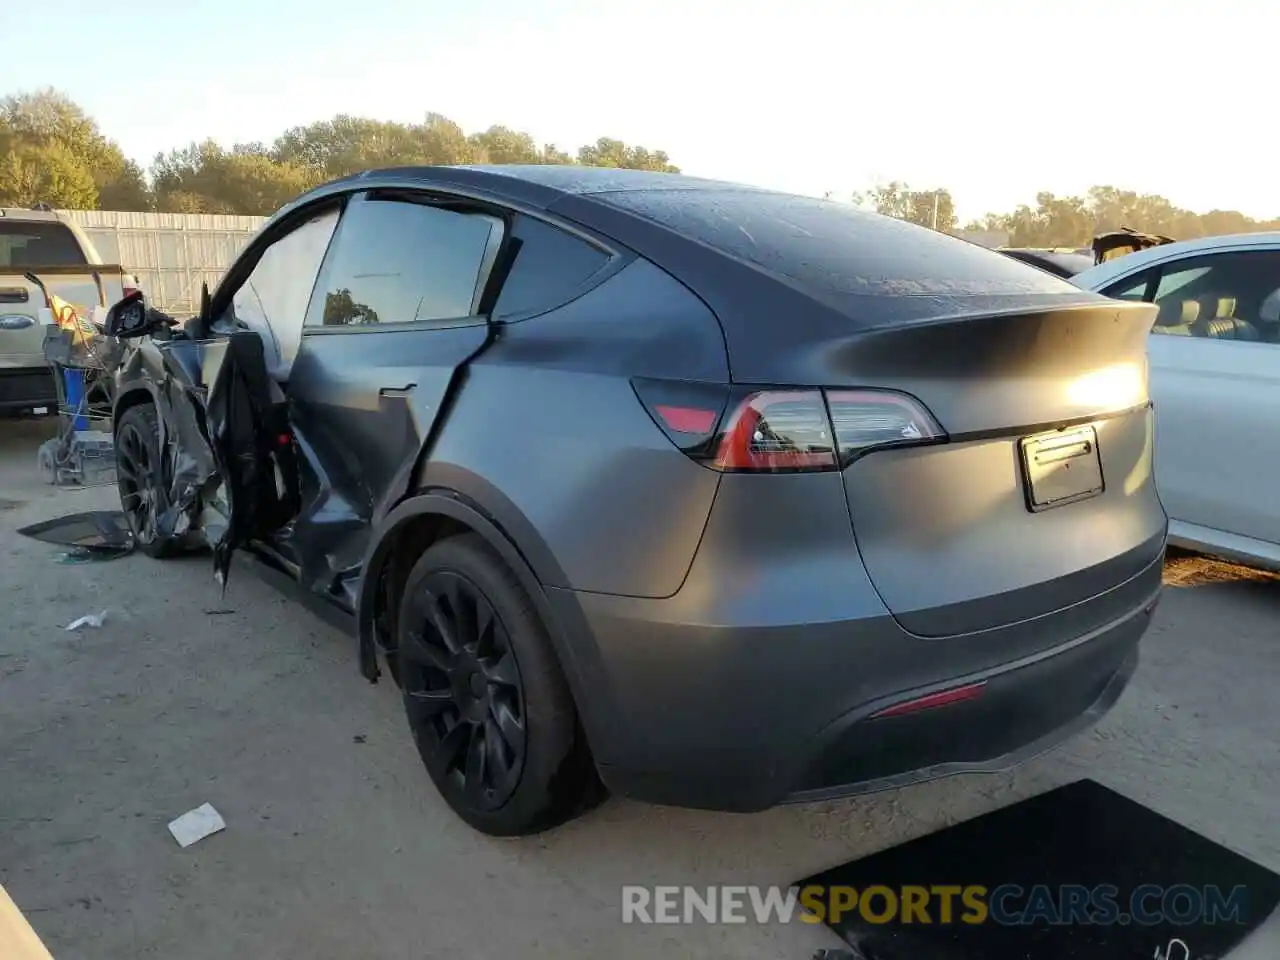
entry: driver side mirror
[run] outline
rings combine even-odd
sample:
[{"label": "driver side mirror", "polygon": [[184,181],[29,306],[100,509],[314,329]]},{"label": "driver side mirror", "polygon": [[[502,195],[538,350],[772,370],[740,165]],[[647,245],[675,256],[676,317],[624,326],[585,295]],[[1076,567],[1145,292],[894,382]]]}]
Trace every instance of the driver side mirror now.
[{"label": "driver side mirror", "polygon": [[151,332],[154,326],[152,322],[141,291],[134,291],[108,309],[104,325],[104,332],[109,336],[124,339],[141,337]]}]

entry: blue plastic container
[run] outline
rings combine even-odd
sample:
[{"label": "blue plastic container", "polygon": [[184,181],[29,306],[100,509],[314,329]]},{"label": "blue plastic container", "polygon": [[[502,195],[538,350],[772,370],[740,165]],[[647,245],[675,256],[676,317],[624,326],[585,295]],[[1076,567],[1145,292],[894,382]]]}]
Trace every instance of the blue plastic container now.
[{"label": "blue plastic container", "polygon": [[63,368],[63,373],[66,401],[69,411],[81,411],[72,417],[72,429],[76,431],[89,430],[89,421],[86,410],[83,406],[85,393],[85,378],[83,370],[74,368]]}]

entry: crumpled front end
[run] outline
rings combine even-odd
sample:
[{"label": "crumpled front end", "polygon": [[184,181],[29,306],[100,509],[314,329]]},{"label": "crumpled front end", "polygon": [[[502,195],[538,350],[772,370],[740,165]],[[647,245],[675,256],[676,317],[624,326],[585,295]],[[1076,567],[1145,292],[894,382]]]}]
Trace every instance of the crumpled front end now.
[{"label": "crumpled front end", "polygon": [[213,551],[216,577],[224,584],[234,550],[250,540],[262,537],[288,521],[298,511],[295,456],[283,397],[266,374],[262,341],[255,332],[238,332],[216,340],[145,340],[122,355],[115,375],[121,388],[117,414],[135,402],[155,401],[159,411],[162,486],[165,498],[155,517],[159,536],[179,539],[192,546],[207,546]]}]

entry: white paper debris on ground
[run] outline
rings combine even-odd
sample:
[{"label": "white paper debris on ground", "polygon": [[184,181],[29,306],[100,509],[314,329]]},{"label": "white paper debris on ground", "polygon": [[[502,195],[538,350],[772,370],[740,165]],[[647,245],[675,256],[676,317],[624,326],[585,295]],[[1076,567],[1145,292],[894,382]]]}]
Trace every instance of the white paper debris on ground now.
[{"label": "white paper debris on ground", "polygon": [[108,613],[106,609],[97,614],[85,615],[73,621],[65,627],[66,631],[77,631],[86,626],[96,628],[101,628],[106,620]]},{"label": "white paper debris on ground", "polygon": [[168,825],[169,830],[181,847],[186,848],[211,835],[225,829],[225,822],[211,804],[207,803],[182,815]]}]

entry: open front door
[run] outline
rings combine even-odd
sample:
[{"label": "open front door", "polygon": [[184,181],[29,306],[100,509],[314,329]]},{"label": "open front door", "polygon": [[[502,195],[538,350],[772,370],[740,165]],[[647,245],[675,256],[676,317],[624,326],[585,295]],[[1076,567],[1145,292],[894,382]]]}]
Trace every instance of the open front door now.
[{"label": "open front door", "polygon": [[204,521],[205,535],[214,553],[215,572],[224,584],[233,551],[251,540],[264,540],[296,515],[298,508],[298,484],[293,442],[283,392],[268,375],[262,336],[255,332],[239,330],[223,339],[205,344],[203,359],[208,390],[206,405],[207,432],[222,484],[222,503],[209,506],[222,515],[223,523]]},{"label": "open front door", "polygon": [[505,220],[472,202],[398,189],[354,194],[342,205],[302,213],[283,233],[230,272],[212,307],[220,336],[203,344],[201,381],[207,386],[207,432],[222,483],[200,519],[220,578],[225,579],[233,550],[251,541],[269,544],[305,588],[353,609],[365,551],[380,515],[409,490],[413,472],[468,364],[491,340],[484,296],[504,241]]},{"label": "open front door", "polygon": [[342,213],[339,198],[297,212],[259,236],[232,267],[212,300],[205,295],[194,338],[199,342],[198,369],[189,376],[205,390],[202,428],[215,461],[218,481],[204,492],[199,523],[214,554],[216,574],[224,583],[233,550],[251,541],[268,542],[297,515],[300,502],[295,433],[291,428],[286,398],[290,363],[294,357],[317,275]]}]

